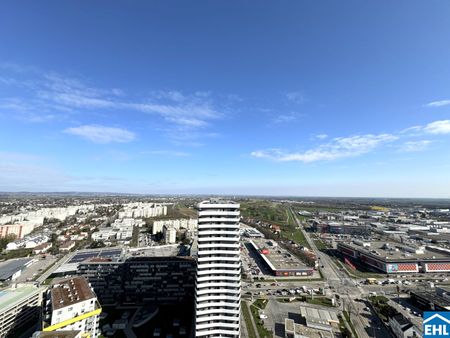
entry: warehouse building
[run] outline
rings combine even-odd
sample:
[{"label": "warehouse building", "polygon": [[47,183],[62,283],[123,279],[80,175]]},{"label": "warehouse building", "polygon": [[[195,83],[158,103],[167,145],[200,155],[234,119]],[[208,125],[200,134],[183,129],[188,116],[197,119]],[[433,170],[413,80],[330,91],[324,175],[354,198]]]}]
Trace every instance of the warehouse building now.
[{"label": "warehouse building", "polygon": [[250,245],[250,249],[257,253],[258,256],[274,276],[308,276],[313,274],[313,268],[307,266],[293,255],[283,248],[278,247],[276,242],[258,238],[254,238],[253,240],[249,241]]},{"label": "warehouse building", "polygon": [[23,270],[30,266],[34,261],[32,258],[22,258],[9,260],[5,262],[0,263],[0,282],[9,282],[13,281],[18,278],[21,274]]},{"label": "warehouse building", "polygon": [[385,273],[416,273],[420,272],[427,273],[450,272],[450,254],[447,250],[432,246],[428,246],[414,247],[392,242],[384,242],[378,241],[364,242],[355,240],[352,242],[343,243],[338,243],[337,247],[342,255],[357,265],[364,265]]},{"label": "warehouse building", "polygon": [[450,300],[434,292],[426,291],[419,291],[415,290],[410,292],[411,302],[417,307],[424,311],[450,311]]}]

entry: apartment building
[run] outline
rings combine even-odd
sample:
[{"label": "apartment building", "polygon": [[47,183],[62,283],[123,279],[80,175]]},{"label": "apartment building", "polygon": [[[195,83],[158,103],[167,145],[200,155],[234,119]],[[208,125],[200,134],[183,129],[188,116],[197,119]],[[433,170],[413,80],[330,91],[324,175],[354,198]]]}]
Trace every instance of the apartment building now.
[{"label": "apartment building", "polygon": [[176,233],[177,233],[176,229],[172,226],[170,226],[164,225],[163,230],[163,234],[164,240],[166,244],[172,244],[176,243]]},{"label": "apartment building", "polygon": [[196,326],[195,333],[196,337],[223,337],[238,338],[240,334],[240,312],[241,272],[239,234],[240,222],[240,205],[234,202],[210,200],[198,203],[198,257],[196,283]]},{"label": "apartment building", "polygon": [[144,305],[152,303],[161,304],[183,304],[191,305],[194,298],[196,263],[194,259],[190,257],[169,256],[165,257],[131,257],[124,260],[117,260],[94,258],[89,261],[81,262],[78,267],[78,274],[87,278],[94,289],[101,303],[111,305]]},{"label": "apartment building", "polygon": [[21,239],[26,235],[32,232],[34,228],[34,225],[30,224],[8,224],[6,225],[0,225],[0,238],[5,238],[9,236],[14,236],[14,238]]},{"label": "apartment building", "polygon": [[54,284],[48,293],[49,299],[48,303],[46,321],[47,325],[44,325],[43,332],[64,331],[81,331],[82,335],[87,335],[91,338],[96,338],[100,335],[99,324],[99,315],[102,310],[98,302],[94,292],[87,280],[83,277],[77,277],[64,280]]}]

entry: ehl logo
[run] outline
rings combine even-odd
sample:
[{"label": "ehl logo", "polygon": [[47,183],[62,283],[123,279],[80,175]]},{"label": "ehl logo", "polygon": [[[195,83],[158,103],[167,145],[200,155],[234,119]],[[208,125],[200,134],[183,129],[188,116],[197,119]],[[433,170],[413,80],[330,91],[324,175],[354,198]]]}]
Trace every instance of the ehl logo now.
[{"label": "ehl logo", "polygon": [[432,338],[450,337],[450,312],[424,312],[423,331],[423,337]]}]

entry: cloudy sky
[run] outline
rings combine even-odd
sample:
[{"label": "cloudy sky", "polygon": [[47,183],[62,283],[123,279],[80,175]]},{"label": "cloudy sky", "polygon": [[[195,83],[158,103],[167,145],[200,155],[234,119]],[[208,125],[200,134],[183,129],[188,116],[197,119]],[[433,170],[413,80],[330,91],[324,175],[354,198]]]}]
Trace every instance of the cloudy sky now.
[{"label": "cloudy sky", "polygon": [[165,1],[65,2],[45,1],[5,1],[0,12],[0,191],[81,191],[155,193],[187,193],[339,196],[450,197],[450,1],[291,1],[266,3],[247,1]]}]

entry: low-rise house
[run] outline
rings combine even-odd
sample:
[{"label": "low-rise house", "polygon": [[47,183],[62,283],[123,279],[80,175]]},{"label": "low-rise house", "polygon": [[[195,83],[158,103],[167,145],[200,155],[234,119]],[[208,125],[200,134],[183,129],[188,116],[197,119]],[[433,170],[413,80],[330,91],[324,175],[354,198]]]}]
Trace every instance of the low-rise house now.
[{"label": "low-rise house", "polygon": [[50,242],[46,242],[48,243],[43,243],[33,248],[33,254],[38,255],[36,254],[41,254],[46,252],[52,247],[52,243]]}]

